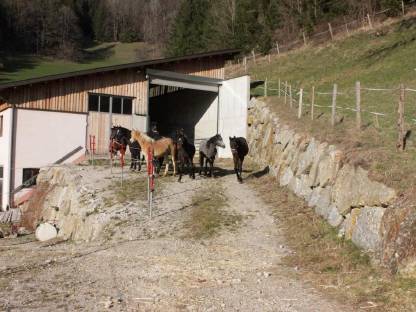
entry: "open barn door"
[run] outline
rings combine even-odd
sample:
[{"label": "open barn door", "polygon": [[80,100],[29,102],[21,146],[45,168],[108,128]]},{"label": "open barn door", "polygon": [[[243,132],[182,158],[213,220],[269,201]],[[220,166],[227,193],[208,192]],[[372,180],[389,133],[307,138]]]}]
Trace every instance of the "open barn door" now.
[{"label": "open barn door", "polygon": [[250,76],[243,76],[233,79],[225,80],[220,88],[219,97],[218,126],[218,131],[223,138],[226,148],[224,149],[220,148],[218,149],[219,157],[226,158],[230,158],[232,156],[229,144],[229,136],[246,137],[247,135],[247,112],[250,95]]}]

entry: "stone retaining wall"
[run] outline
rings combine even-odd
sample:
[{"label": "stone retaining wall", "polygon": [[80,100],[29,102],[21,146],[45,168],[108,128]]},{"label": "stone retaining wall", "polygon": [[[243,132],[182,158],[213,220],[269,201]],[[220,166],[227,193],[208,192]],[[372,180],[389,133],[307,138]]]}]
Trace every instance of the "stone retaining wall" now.
[{"label": "stone retaining wall", "polygon": [[[335,146],[321,142],[308,135],[297,133],[285,125],[263,102],[253,99],[250,104],[248,121],[249,125],[248,138],[250,152],[258,163],[264,166],[269,166],[271,172],[278,180],[281,186],[286,186],[298,196],[302,198],[321,216],[337,229],[340,237],[344,237],[363,249],[372,253],[376,259],[380,259],[394,272],[399,271],[414,274],[416,241],[411,234],[416,231],[415,214],[415,209],[397,207],[397,198],[396,191],[378,182],[371,181],[368,176],[368,172],[360,167],[356,167],[344,162],[344,153]],[[409,223],[406,227],[402,226],[405,219]]]}]

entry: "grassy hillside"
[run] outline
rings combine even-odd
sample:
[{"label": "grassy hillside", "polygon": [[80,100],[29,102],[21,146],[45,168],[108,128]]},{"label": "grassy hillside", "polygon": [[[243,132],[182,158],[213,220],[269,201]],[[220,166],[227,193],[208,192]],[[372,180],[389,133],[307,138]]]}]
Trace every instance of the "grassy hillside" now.
[{"label": "grassy hillside", "polygon": [[[297,91],[301,87],[305,89],[304,102],[310,104],[311,87],[315,86],[318,92],[331,92],[334,83],[338,83],[338,91],[342,93],[338,97],[338,119],[343,121],[331,128],[329,122],[331,108],[326,107],[315,107],[317,119],[312,122],[309,114],[310,106],[306,106],[304,115],[300,121],[296,117],[297,107],[290,109],[284,102],[283,97],[277,97],[277,91],[269,91],[269,96],[267,100],[283,119],[299,130],[307,132],[336,144],[345,150],[348,160],[369,169],[374,178],[384,182],[400,190],[407,190],[415,188],[416,160],[414,134],[410,135],[406,151],[402,153],[396,151],[397,127],[397,105],[399,98],[399,90],[377,91],[362,90],[363,123],[364,127],[360,132],[355,129],[355,113],[347,108],[355,108],[355,82],[359,80],[363,88],[397,88],[401,82],[410,88],[416,89],[416,18],[410,18],[399,23],[379,28],[375,31],[358,33],[346,39],[336,41],[324,46],[306,48],[278,57],[273,57],[270,65],[266,60],[250,65],[249,70],[254,79],[267,79],[274,82],[269,83],[269,87],[277,89],[277,80],[288,81]],[[415,131],[416,109],[416,92],[406,92],[405,108],[406,124],[409,130]],[[317,94],[315,103],[322,106],[331,105],[331,95]],[[386,115],[379,117],[379,126],[371,112],[378,112]],[[259,87],[253,92],[258,95],[263,94],[263,90]]]},{"label": "grassy hillside", "polygon": [[106,43],[97,45],[83,51],[79,61],[58,60],[50,57],[41,57],[33,55],[14,55],[0,56],[0,83],[16,81],[44,76],[94,68],[114,65],[132,62],[147,59],[158,58],[160,54],[155,47],[145,43],[138,43]]}]

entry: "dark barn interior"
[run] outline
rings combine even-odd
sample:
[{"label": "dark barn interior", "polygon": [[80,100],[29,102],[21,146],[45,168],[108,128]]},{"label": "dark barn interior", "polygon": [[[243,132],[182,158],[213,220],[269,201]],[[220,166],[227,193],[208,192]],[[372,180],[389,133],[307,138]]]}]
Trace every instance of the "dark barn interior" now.
[{"label": "dark barn interior", "polygon": [[[156,123],[159,133],[164,136],[170,136],[174,135],[177,129],[183,128],[188,138],[194,141],[196,133],[196,126],[201,119],[208,110],[212,104],[216,105],[217,92],[187,89],[180,89],[172,92],[168,92],[162,95],[154,96],[149,98],[149,108],[150,124]],[[212,128],[212,132],[216,132],[216,125],[206,125],[202,124],[198,126],[204,128],[203,131]],[[150,88],[154,87],[152,84]]]}]

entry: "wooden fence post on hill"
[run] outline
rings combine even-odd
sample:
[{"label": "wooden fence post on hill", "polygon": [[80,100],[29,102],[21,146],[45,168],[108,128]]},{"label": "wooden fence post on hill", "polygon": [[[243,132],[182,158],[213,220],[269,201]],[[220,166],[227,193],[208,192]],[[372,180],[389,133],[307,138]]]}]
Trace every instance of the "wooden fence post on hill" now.
[{"label": "wooden fence post on hill", "polygon": [[337,89],[337,84],[334,84],[333,89],[332,100],[332,104],[331,121],[331,125],[334,126],[335,126],[336,111],[336,107]]},{"label": "wooden fence post on hill", "polygon": [[405,8],[404,1],[402,0],[401,2],[402,14],[404,17],[405,13]]},{"label": "wooden fence post on hill", "polygon": [[315,97],[315,86],[312,86],[311,101],[311,120],[314,120],[314,113]]},{"label": "wooden fence post on hill", "polygon": [[279,77],[278,82],[278,96],[280,99],[281,95],[281,80]]},{"label": "wooden fence post on hill", "polygon": [[331,24],[332,23],[328,23],[329,32],[331,37],[331,40],[334,40],[333,32]]},{"label": "wooden fence post on hill", "polygon": [[301,87],[299,94],[299,99],[298,114],[298,118],[299,120],[302,116],[302,112],[303,100],[303,90]]},{"label": "wooden fence post on hill", "polygon": [[280,51],[278,42],[276,42],[276,47],[278,55],[280,55]]},{"label": "wooden fence post on hill", "polygon": [[307,42],[305,32],[302,32],[304,44],[305,47],[307,44]]},{"label": "wooden fence post on hill", "polygon": [[358,82],[357,80],[355,90],[356,88],[356,123],[357,129],[361,129],[362,122],[361,115],[361,88],[359,80]]},{"label": "wooden fence post on hill", "polygon": [[245,56],[243,60],[244,67],[245,69],[246,74],[247,72],[247,57]]},{"label": "wooden fence post on hill", "polygon": [[373,30],[373,27],[371,19],[370,14],[367,14],[368,23],[371,30],[372,28]]},{"label": "wooden fence post on hill", "polygon": [[264,84],[264,97],[267,97],[268,95],[268,81],[266,77]]},{"label": "wooden fence post on hill", "polygon": [[255,50],[253,48],[252,52],[252,55],[254,63],[256,64],[256,59]]},{"label": "wooden fence post on hill", "polygon": [[290,84],[289,87],[289,104],[291,109],[293,106],[292,100],[293,102],[292,95],[292,88]]},{"label": "wooden fence post on hill", "polygon": [[398,140],[396,146],[398,150],[403,151],[404,151],[405,147],[406,134],[404,116],[404,108],[405,102],[404,104],[405,98],[405,89],[403,84],[401,84],[400,87],[400,91],[398,107],[398,120],[397,124],[398,128]]},{"label": "wooden fence post on hill", "polygon": [[288,88],[287,81],[285,81],[285,85],[284,96],[284,102],[286,106],[287,103],[287,94]]}]

